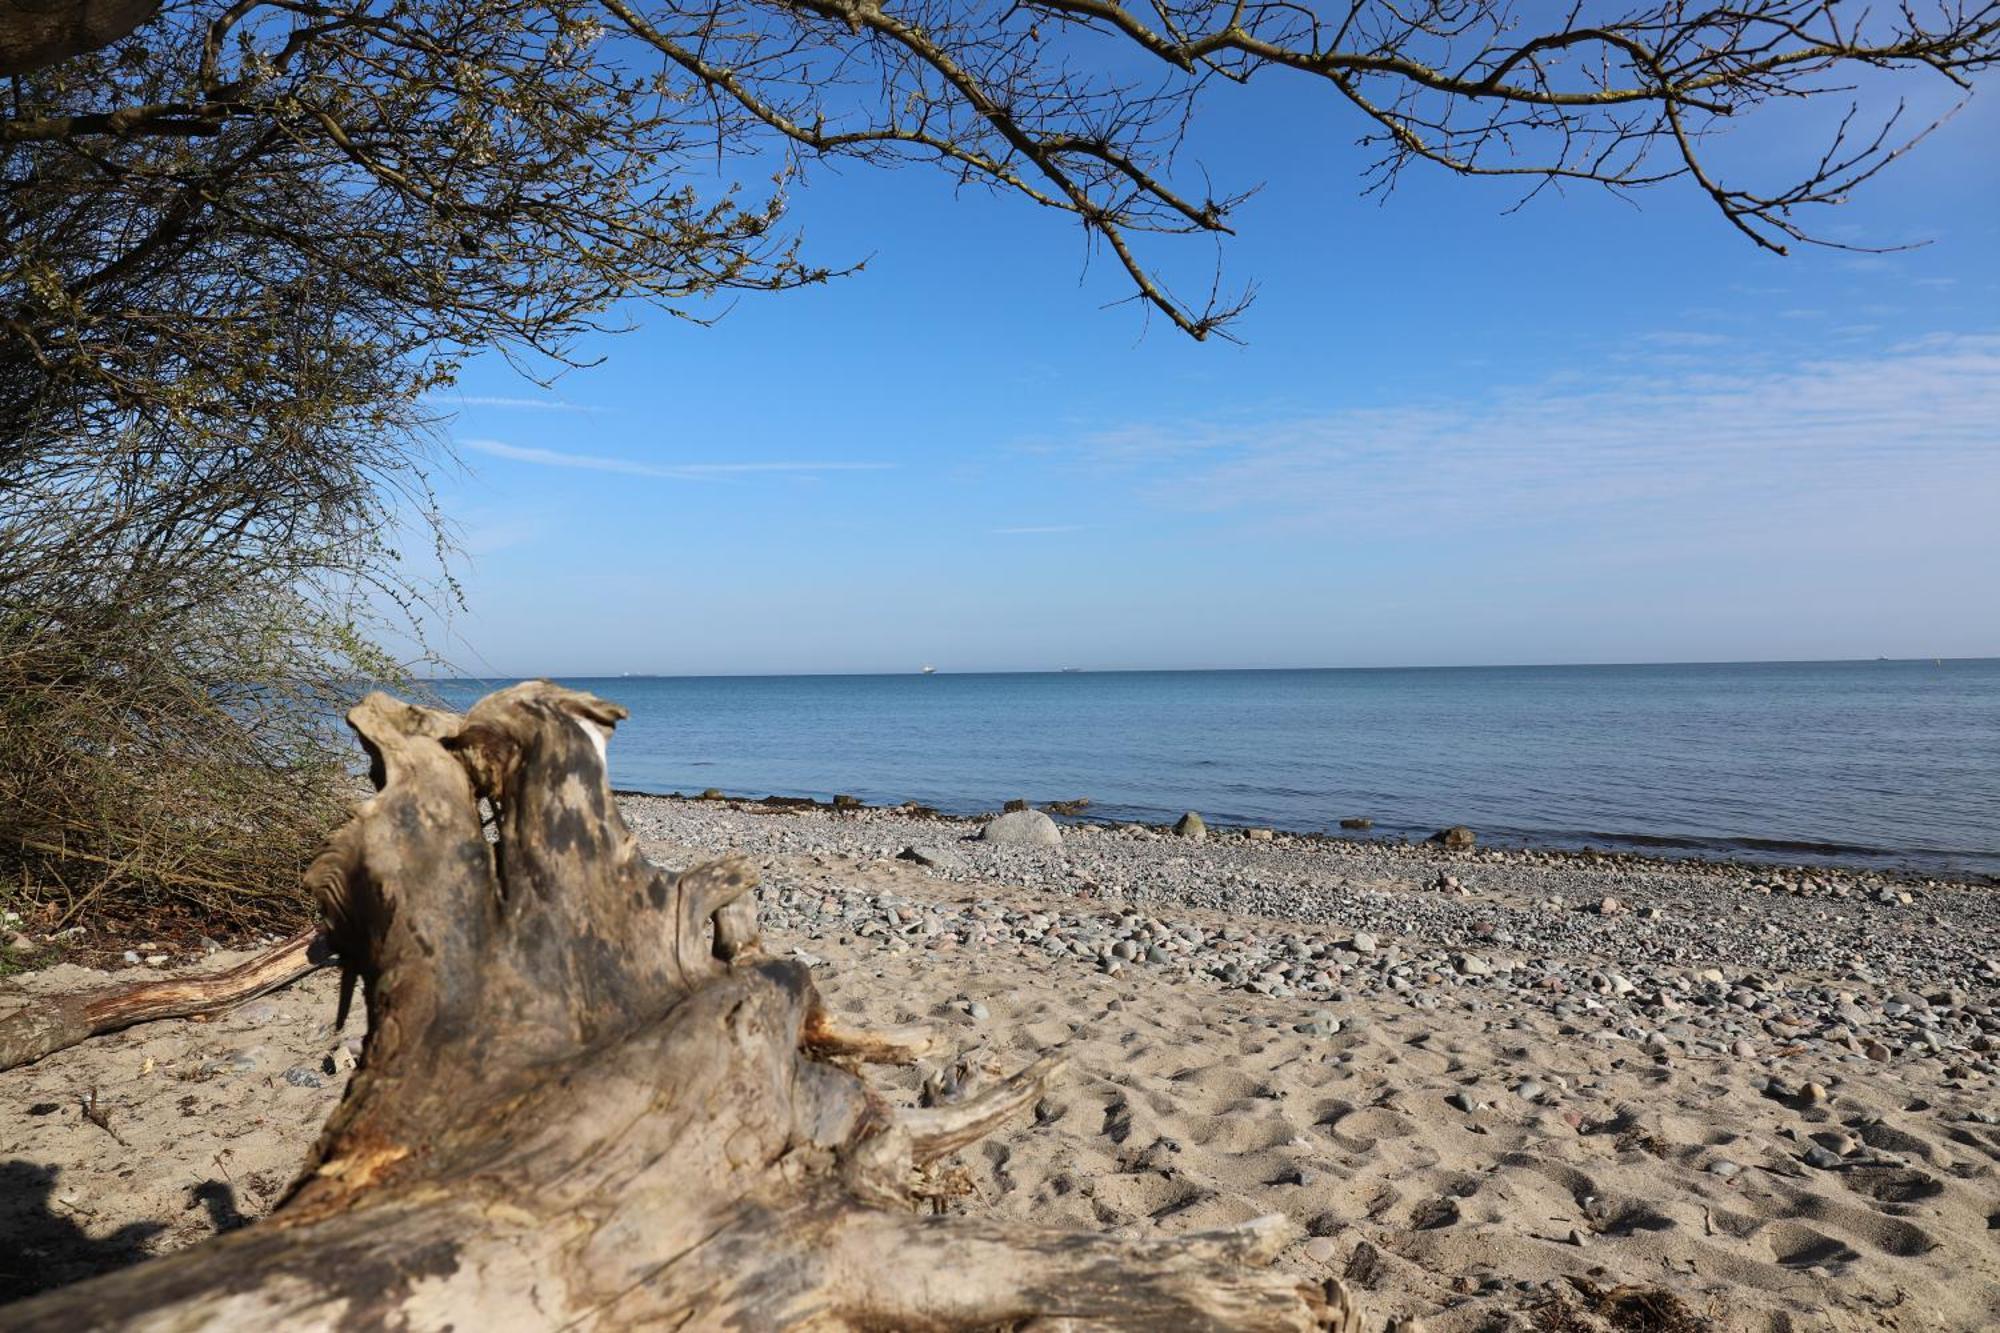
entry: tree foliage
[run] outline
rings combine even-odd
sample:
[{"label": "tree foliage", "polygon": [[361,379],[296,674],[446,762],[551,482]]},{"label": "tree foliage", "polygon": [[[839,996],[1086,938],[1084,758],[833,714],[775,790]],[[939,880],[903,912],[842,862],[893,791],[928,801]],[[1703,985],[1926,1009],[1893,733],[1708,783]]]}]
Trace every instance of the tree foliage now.
[{"label": "tree foliage", "polygon": [[[289,802],[299,827],[321,824],[338,780],[307,719],[352,676],[381,674],[370,615],[426,591],[397,546],[445,538],[427,497],[434,452],[426,401],[481,350],[561,360],[630,300],[703,319],[716,295],[821,281],[781,229],[785,182],[818,160],[923,165],[1070,216],[1122,266],[1135,300],[1196,338],[1227,331],[1243,300],[1218,286],[1190,297],[1157,276],[1158,236],[1226,232],[1241,194],[1215,194],[1179,150],[1215,85],[1291,77],[1322,87],[1373,150],[1365,185],[1384,189],[1411,167],[1625,191],[1676,183],[1704,194],[1727,224],[1772,250],[1813,238],[1811,215],[1890,163],[1922,134],[1892,106],[1858,107],[1783,180],[1733,180],[1709,156],[1717,130],[1778,102],[1834,97],[1902,70],[1969,87],[2000,50],[2000,2],[1931,0],[1867,11],[1817,0],[1753,0],[1723,8],[1661,0],[1553,8],[1494,0],[1154,0],[414,0],[169,0],[138,27],[134,0],[34,0],[0,13],[0,71],[14,71],[0,115],[0,683],[0,840],[34,884],[207,882],[285,884],[304,844],[251,832]],[[265,784],[199,829],[183,821],[197,755],[204,794],[223,768]],[[159,837],[127,828],[133,809],[152,810]]]}]

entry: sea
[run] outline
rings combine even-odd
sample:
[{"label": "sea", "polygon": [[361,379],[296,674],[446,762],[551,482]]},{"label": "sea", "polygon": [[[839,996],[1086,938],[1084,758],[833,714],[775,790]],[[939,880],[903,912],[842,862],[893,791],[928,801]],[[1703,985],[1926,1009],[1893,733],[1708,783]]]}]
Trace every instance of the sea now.
[{"label": "sea", "polygon": [[[564,680],[629,708],[609,748],[613,786],[634,791],[858,798],[873,805],[916,801],[950,813],[991,812],[1013,797],[1039,803],[1089,798],[1086,819],[1161,822],[1198,810],[1210,825],[1255,825],[1340,836],[1421,838],[1453,823],[1474,827],[1483,844],[1579,848],[2000,877],[2000,659],[1432,668],[581,678]],[[446,701],[461,707],[501,681],[434,681]],[[1342,817],[1372,818],[1367,834],[1343,833]]]}]

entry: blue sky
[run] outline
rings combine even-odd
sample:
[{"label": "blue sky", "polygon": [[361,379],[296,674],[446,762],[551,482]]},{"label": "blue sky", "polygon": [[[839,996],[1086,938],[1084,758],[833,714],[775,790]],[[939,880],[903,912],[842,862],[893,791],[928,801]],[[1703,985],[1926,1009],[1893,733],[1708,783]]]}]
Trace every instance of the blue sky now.
[{"label": "blue sky", "polygon": [[[2000,97],[1977,97],[1926,145],[1817,224],[1827,235],[1923,248],[1884,256],[1808,250],[1780,259],[1752,248],[1682,183],[1623,200],[1576,189],[1508,214],[1509,190],[1414,170],[1387,201],[1362,197],[1356,123],[1307,86],[1274,83],[1218,108],[1192,147],[1221,188],[1263,184],[1220,249],[1226,277],[1258,286],[1237,345],[1195,344],[1123,300],[1122,276],[1059,214],[951,186],[925,170],[816,173],[795,191],[791,217],[821,263],[868,261],[864,272],[817,290],[742,300],[712,329],[633,309],[638,329],[578,349],[604,362],[542,388],[495,359],[475,363],[443,410],[464,470],[439,481],[464,543],[467,610],[439,628],[438,648],[459,667],[492,675],[946,670],[1638,661],[2000,654]],[[1788,116],[1743,128],[1726,152],[1749,171],[1803,151],[1815,122]],[[1196,238],[1153,248],[1183,278],[1204,283],[1217,249]]]}]

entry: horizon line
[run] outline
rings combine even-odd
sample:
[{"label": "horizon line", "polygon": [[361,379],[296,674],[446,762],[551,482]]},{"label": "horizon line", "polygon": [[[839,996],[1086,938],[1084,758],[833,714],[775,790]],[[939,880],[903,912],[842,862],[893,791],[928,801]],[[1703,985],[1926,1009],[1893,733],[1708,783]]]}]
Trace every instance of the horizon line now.
[{"label": "horizon line", "polygon": [[433,675],[413,677],[424,682],[486,682],[500,679],[599,680],[651,679],[674,680],[827,678],[832,677],[892,678],[927,675],[954,676],[1090,674],[1222,674],[1237,673],[1443,671],[1588,669],[1659,667],[1800,666],[1902,664],[1925,662],[1967,664],[2000,661],[2000,654],[1942,656],[1928,654],[1902,657],[1805,658],[1793,659],[1699,659],[1638,661],[1514,662],[1440,664],[1193,667],[1056,667],[866,670],[703,672],[616,672],[496,673],[481,675]]}]

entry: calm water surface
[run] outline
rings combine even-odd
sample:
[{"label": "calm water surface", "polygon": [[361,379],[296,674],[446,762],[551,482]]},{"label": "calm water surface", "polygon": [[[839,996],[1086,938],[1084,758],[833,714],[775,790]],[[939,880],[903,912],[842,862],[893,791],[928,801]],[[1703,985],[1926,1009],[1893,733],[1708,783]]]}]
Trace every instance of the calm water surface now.
[{"label": "calm water surface", "polygon": [[[585,679],[566,681],[629,707],[610,750],[615,785],[656,792],[720,789],[733,795],[856,795],[873,804],[915,799],[958,814],[994,809],[1011,796],[1039,801],[1090,796],[1095,817],[1161,821],[1195,808],[1211,821],[1321,832],[1349,814],[1373,817],[1376,835],[1426,835],[1445,824],[1469,823],[1486,839],[2000,874],[2000,659],[1908,662],[1430,669]],[[461,705],[488,686],[459,680],[438,688]]]}]

